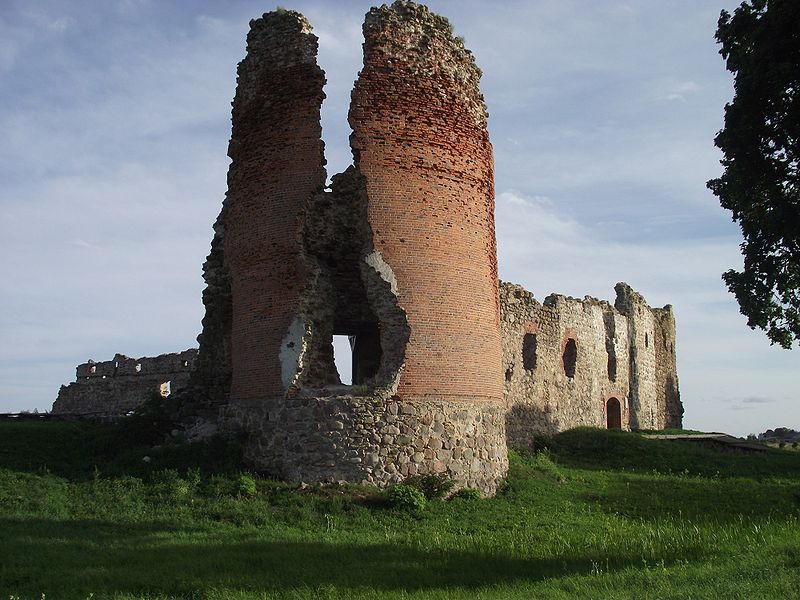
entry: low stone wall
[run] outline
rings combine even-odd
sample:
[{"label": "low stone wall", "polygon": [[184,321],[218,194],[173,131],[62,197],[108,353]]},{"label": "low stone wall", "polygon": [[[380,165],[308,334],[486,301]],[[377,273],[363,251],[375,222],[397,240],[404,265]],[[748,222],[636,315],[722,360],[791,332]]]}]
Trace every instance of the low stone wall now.
[{"label": "low stone wall", "polygon": [[239,403],[226,407],[223,422],[240,430],[244,435],[245,458],[255,467],[285,479],[312,482],[350,481],[383,486],[402,481],[405,477],[419,474],[442,473],[456,481],[458,487],[475,487],[487,496],[495,493],[498,484],[505,476],[508,466],[504,430],[505,409],[501,404],[490,404],[485,401],[431,401],[385,400],[378,398],[343,395],[323,398],[281,398],[268,401]]}]

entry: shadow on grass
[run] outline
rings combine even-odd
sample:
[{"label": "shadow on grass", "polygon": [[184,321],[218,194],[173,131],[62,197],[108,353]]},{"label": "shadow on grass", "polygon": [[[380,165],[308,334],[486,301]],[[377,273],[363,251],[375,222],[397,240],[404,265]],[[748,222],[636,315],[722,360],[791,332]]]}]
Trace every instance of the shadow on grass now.
[{"label": "shadow on grass", "polygon": [[[131,526],[121,529],[110,523],[90,521],[68,522],[0,519],[1,540],[4,563],[2,570],[6,593],[86,598],[92,592],[97,598],[116,593],[141,594],[164,594],[195,598],[197,593],[212,589],[275,592],[331,586],[341,589],[369,588],[384,593],[454,588],[468,589],[590,573],[595,565],[602,563],[607,573],[640,564],[640,558],[585,555],[562,559],[527,559],[448,549],[428,551],[401,544],[367,544],[265,539],[258,532],[193,532],[168,529],[156,523]],[[664,557],[670,562],[698,556]]]},{"label": "shadow on grass", "polygon": [[99,473],[105,476],[126,475],[144,477],[155,471],[167,468],[183,471],[197,466],[206,474],[231,474],[241,469],[240,454],[237,443],[217,438],[195,444],[157,444],[152,442],[152,436],[144,434],[141,420],[115,423],[77,422],[0,422],[0,467],[21,472],[39,473],[48,472],[75,481],[87,481]]}]

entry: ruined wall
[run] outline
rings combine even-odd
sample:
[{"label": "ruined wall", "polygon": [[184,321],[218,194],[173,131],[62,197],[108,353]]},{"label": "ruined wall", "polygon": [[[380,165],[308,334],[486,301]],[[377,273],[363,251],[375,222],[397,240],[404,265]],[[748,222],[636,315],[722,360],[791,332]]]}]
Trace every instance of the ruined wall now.
[{"label": "ruined wall", "polygon": [[[294,375],[294,365],[286,366],[301,350],[305,325],[298,313],[302,311],[302,295],[313,282],[312,267],[305,261],[301,238],[304,215],[311,198],[326,185],[319,110],[323,97],[324,74],[316,63],[317,40],[308,23],[298,12],[280,10],[253,21],[247,39],[247,55],[238,68],[237,89],[232,112],[232,136],[229,146],[230,166],[223,222],[224,232],[224,264],[229,272],[232,298],[230,365],[231,369],[230,402],[253,400],[264,401],[284,394]],[[282,348],[284,336],[289,336],[293,339]]]},{"label": "ruined wall", "polygon": [[197,350],[191,349],[178,353],[164,354],[157,357],[130,358],[121,354],[116,354],[113,360],[101,362],[88,361],[76,367],[76,381],[61,387],[52,408],[53,414],[66,414],[97,417],[111,417],[124,415],[137,407],[157,393],[164,395],[177,392],[188,384],[190,373],[197,355]]},{"label": "ruined wall", "polygon": [[680,399],[675,348],[676,336],[676,326],[674,314],[671,305],[658,309],[653,309],[654,321],[654,333],[656,368],[656,401],[658,405],[664,407],[666,418],[663,424],[664,428],[681,428],[684,410]]},{"label": "ruined wall", "polygon": [[[682,415],[675,364],[675,321],[671,308],[653,309],[627,285],[618,283],[616,303],[551,295],[541,304],[519,286],[498,283],[494,225],[493,161],[484,102],[478,87],[480,71],[447,20],[410,1],[370,9],[364,24],[364,65],[353,90],[349,116],[354,165],[326,182],[320,120],[325,75],[316,63],[317,41],[306,18],[281,8],[251,22],[233,104],[228,189],[204,268],[204,316],[199,350],[141,360],[117,355],[113,361],[80,365],[76,382],[61,389],[53,411],[124,415],[170,381],[173,392],[191,383],[182,396],[184,417],[219,416],[222,427],[242,434],[244,455],[253,467],[282,477],[312,481],[345,480],[385,485],[419,473],[441,473],[491,495],[507,470],[506,434],[513,445],[528,445],[533,437],[582,425],[648,428],[680,425]],[[352,344],[354,385],[343,385],[334,362],[332,336],[348,335]]]},{"label": "ruined wall", "polygon": [[[504,283],[500,287],[507,414],[508,445],[527,446],[536,434],[552,434],[577,426],[606,427],[606,401],[615,396],[621,403],[622,428],[628,429],[628,412],[625,400],[628,395],[628,341],[626,320],[608,303],[589,298],[582,300],[555,294],[547,297],[542,304],[535,300],[531,293],[516,285]],[[574,368],[569,363],[571,358],[567,344],[574,344]]]},{"label": "ruined wall", "polygon": [[629,387],[629,400],[631,412],[630,426],[635,429],[658,429],[663,427],[666,407],[659,401],[656,376],[656,356],[654,339],[655,321],[653,312],[641,295],[624,283],[618,283],[615,287],[616,294],[615,308],[626,316],[628,327],[630,380]]},{"label": "ruined wall", "polygon": [[231,284],[230,275],[224,261],[225,209],[225,201],[223,207],[214,225],[214,234],[211,245],[211,250],[203,266],[203,276],[207,287],[203,290],[202,299],[205,309],[201,332],[197,339],[199,345],[198,352],[194,367],[191,372],[187,398],[191,398],[191,405],[186,408],[194,415],[205,413],[212,418],[229,399],[231,375],[231,333],[232,311]]},{"label": "ruined wall", "polygon": [[[540,304],[529,292],[514,284],[504,283],[500,287],[501,321],[503,337],[503,362],[505,373],[506,426],[509,446],[528,446],[536,435],[550,435],[576,426],[616,426],[608,412],[614,405],[613,397],[619,401],[619,427],[624,429],[680,427],[682,412],[677,385],[674,345],[675,323],[671,308],[651,309],[640,295],[625,284],[618,284],[616,305],[587,297],[582,300],[553,294]],[[571,354],[567,348],[569,344],[575,351]]]},{"label": "ruined wall", "polygon": [[[402,1],[370,11],[365,21],[364,67],[353,91],[350,117],[355,164],[325,188],[319,113],[324,77],[315,60],[317,42],[305,17],[282,9],[251,22],[247,57],[241,62],[233,113],[229,189],[206,269],[206,313],[200,358],[223,357],[231,374],[229,400],[223,410],[223,424],[245,433],[245,455],[253,466],[282,476],[310,480],[346,479],[383,485],[417,472],[446,472],[458,482],[492,493],[507,469],[504,429],[493,209],[492,155],[486,128],[486,110],[477,86],[480,72],[446,20],[413,3]],[[332,335],[352,335],[355,385],[342,385],[333,360]],[[225,326],[226,281],[230,281],[230,335]],[[470,320],[464,319],[464,306],[471,306]]]}]

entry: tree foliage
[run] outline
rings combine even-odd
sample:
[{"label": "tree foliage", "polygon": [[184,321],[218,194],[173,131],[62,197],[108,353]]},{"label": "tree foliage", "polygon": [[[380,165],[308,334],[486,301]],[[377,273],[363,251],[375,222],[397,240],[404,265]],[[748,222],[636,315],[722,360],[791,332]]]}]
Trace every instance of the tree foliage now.
[{"label": "tree foliage", "polygon": [[800,339],[800,187],[798,164],[800,155],[800,0],[751,0],[741,4],[732,15],[722,10],[716,34],[727,68],[735,77],[735,97],[725,108],[725,124],[714,140],[723,153],[723,175],[707,184],[719,199],[722,207],[732,211],[733,220],[740,225],[744,240],[741,246],[745,264],[742,271],[728,270],[722,277],[736,298],[749,326],[765,330],[771,341],[787,348]]}]

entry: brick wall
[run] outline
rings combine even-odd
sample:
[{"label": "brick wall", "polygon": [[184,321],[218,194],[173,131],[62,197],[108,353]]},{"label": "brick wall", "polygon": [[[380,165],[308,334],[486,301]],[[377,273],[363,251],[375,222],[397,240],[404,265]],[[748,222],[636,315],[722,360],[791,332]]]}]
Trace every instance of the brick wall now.
[{"label": "brick wall", "polygon": [[229,150],[232,163],[229,170],[224,222],[224,261],[230,274],[232,306],[231,337],[231,399],[270,398],[285,393],[280,360],[281,343],[298,311],[309,276],[300,241],[304,213],[313,195],[324,187],[325,175],[319,110],[323,97],[324,74],[316,63],[317,40],[304,17],[291,11],[276,11],[252,22],[247,41],[247,57],[239,64],[237,92],[234,99],[232,117],[233,127]]}]

